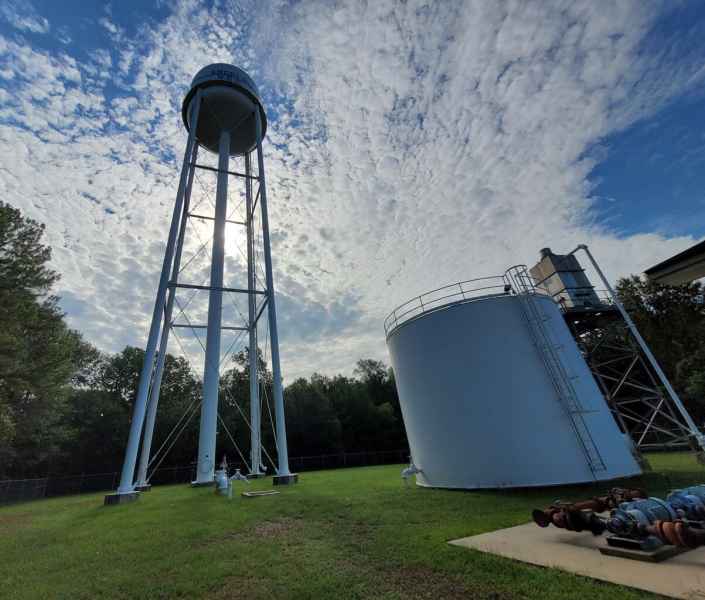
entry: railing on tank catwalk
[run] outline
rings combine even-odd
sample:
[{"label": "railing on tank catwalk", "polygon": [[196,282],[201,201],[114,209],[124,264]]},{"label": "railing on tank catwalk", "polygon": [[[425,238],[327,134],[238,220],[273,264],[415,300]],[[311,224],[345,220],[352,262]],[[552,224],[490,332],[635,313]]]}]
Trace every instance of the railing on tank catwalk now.
[{"label": "railing on tank catwalk", "polygon": [[506,282],[502,276],[491,276],[467,280],[444,286],[420,295],[396,307],[386,318],[384,322],[385,334],[388,334],[399,325],[425,313],[459,302],[468,301],[489,295],[510,293],[506,289]]},{"label": "railing on tank catwalk", "polygon": [[[525,293],[549,296],[548,292],[535,286],[524,265],[518,265],[507,270],[504,275],[490,276],[466,280],[444,286],[417,296],[395,308],[384,320],[385,336],[400,325],[423,314],[459,303],[469,302],[493,295],[512,295],[518,293]],[[612,300],[605,290],[595,290],[600,301],[604,304],[612,304]],[[523,268],[523,272],[516,272],[518,268]],[[559,302],[559,308],[565,309]]]}]

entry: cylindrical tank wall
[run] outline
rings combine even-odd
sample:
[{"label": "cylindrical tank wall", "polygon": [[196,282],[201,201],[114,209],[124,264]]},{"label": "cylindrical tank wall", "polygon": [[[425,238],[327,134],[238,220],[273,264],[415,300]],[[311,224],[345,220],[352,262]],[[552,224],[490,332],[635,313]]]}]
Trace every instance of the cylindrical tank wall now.
[{"label": "cylindrical tank wall", "polygon": [[512,295],[496,295],[450,305],[403,323],[391,332],[387,341],[396,378],[403,416],[414,464],[422,471],[416,481],[423,486],[454,488],[486,488],[552,485],[611,479],[640,473],[640,468],[632,453],[630,440],[620,432],[555,303],[549,297],[533,296],[527,300],[535,302],[544,318],[544,325],[583,409],[582,416],[607,468],[593,472],[573,426],[569,412],[560,400],[522,311],[521,299]]}]

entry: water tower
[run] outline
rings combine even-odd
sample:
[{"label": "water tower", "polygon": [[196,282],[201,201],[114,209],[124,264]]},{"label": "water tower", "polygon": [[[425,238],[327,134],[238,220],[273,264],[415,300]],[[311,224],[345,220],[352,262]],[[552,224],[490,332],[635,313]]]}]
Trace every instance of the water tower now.
[{"label": "water tower", "polygon": [[[195,485],[211,485],[214,480],[222,329],[237,329],[248,333],[251,430],[250,472],[258,476],[261,472],[260,401],[257,368],[257,324],[266,309],[271,352],[272,382],[278,461],[274,484],[294,483],[297,477],[289,471],[267,206],[267,197],[262,142],[266,132],[266,114],[255,83],[245,71],[229,64],[211,64],[197,73],[183,102],[182,114],[188,137],[144,359],[119,486],[116,493],[106,496],[106,504],[120,503],[136,499],[140,489],[148,489],[147,471],[170,330],[179,325],[173,322],[174,300],[178,289],[200,289],[208,292],[207,324],[188,324],[206,330],[205,356],[198,450]],[[178,282],[188,221],[191,217],[213,221],[210,284],[202,286]],[[224,276],[226,223],[243,226],[246,230],[247,250],[247,285],[243,287],[225,287]],[[191,193],[195,174],[200,169],[216,173],[215,210],[212,216],[194,215],[190,208]],[[224,327],[222,323],[223,294],[246,294],[248,306],[246,324],[241,327]],[[243,222],[234,222],[227,217],[229,187],[234,181],[244,183],[246,216]],[[261,233],[265,271],[264,286],[259,285],[255,269],[254,242],[256,233]],[[197,157],[201,148],[218,155],[217,167],[198,164]],[[244,162],[242,173],[230,167],[235,159]],[[255,232],[254,223],[257,212],[262,232]]]}]

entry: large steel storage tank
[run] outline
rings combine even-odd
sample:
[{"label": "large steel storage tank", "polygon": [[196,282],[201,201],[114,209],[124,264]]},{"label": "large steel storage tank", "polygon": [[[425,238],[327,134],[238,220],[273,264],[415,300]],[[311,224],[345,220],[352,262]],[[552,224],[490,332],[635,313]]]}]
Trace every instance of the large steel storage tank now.
[{"label": "large steel storage tank", "polygon": [[448,287],[420,297],[396,310],[386,321],[387,342],[394,370],[413,463],[418,468],[417,483],[422,486],[467,489],[555,485],[612,479],[641,473],[630,438],[620,431],[554,300],[506,275]]}]

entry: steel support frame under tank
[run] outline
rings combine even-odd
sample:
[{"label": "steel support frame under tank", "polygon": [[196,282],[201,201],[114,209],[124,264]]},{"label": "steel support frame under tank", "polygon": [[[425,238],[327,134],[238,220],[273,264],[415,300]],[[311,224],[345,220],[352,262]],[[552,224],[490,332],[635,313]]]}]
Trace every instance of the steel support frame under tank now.
[{"label": "steel support frame under tank", "polygon": [[586,331],[585,321],[576,321],[572,316],[569,324],[577,342],[610,407],[621,429],[630,434],[637,448],[641,450],[656,449],[670,449],[682,447],[693,447],[689,433],[660,389],[639,348],[633,341],[625,324],[617,316],[596,327]]},{"label": "steel support frame under tank", "polygon": [[620,428],[631,436],[637,451],[689,448],[696,452],[701,463],[705,457],[703,436],[684,407],[622,304],[586,246],[581,244],[569,254],[584,250],[609,294],[610,305],[595,311],[574,310],[562,308],[566,321]]},{"label": "steel support frame under tank", "polygon": [[[255,148],[244,157],[244,173],[229,171],[228,140],[223,140],[218,168],[197,164],[198,145],[195,136],[199,113],[204,105],[200,90],[195,97],[191,109],[193,118],[188,140],[151,324],[119,487],[116,493],[106,496],[106,504],[116,504],[135,499],[137,491],[149,489],[149,479],[164,457],[158,456],[164,445],[154,455],[151,450],[159,398],[159,393],[170,330],[181,327],[195,329],[207,327],[200,324],[174,322],[181,316],[186,319],[184,308],[173,318],[172,312],[178,288],[190,288],[209,291],[211,300],[216,299],[214,310],[209,310],[209,337],[206,348],[211,346],[214,351],[206,354],[204,382],[210,379],[215,388],[211,392],[210,420],[205,442],[199,445],[210,448],[204,472],[198,474],[197,483],[211,483],[213,477],[219,365],[220,343],[212,344],[212,337],[224,329],[249,331],[249,374],[257,373],[257,324],[266,309],[272,365],[272,389],[275,417],[277,453],[278,458],[274,480],[275,484],[294,482],[297,478],[289,469],[277,327],[262,142],[263,126],[259,113],[254,113],[258,140]],[[196,285],[179,282],[179,278],[186,265],[180,265],[185,236],[191,218],[214,220],[214,250],[211,285]],[[222,255],[225,222],[246,227],[248,289],[222,287]],[[190,200],[195,172],[200,169],[212,172],[217,176],[218,194],[215,217],[191,213]],[[248,295],[248,319],[245,327],[230,327],[221,325],[219,300],[223,293],[243,293]],[[251,411],[256,415],[248,425],[251,435],[251,475],[262,475],[260,419],[261,405],[259,381],[251,381]],[[226,219],[229,178],[244,178],[247,217],[245,223]],[[254,239],[255,214],[259,212],[264,260],[264,290],[256,274]]]}]

